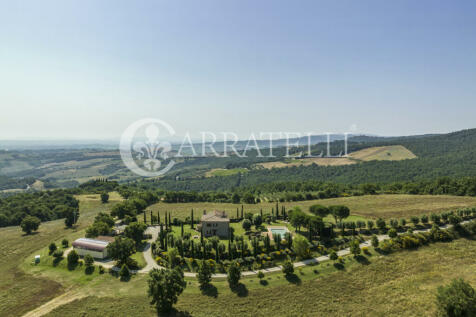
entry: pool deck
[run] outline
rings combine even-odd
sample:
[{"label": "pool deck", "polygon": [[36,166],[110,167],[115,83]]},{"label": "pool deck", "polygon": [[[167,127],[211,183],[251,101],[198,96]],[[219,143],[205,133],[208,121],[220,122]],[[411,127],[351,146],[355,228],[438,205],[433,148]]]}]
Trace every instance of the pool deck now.
[{"label": "pool deck", "polygon": [[[267,229],[269,238],[272,240],[273,240],[273,236],[272,229],[279,229],[287,231],[285,232],[290,232],[288,228],[285,226],[268,226]],[[280,237],[283,238],[285,237]]]}]

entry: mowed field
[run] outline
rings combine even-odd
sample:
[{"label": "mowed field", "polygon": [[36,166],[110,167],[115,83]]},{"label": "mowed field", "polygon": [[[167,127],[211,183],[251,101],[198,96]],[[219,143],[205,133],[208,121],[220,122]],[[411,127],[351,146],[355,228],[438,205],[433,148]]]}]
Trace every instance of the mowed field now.
[{"label": "mowed field", "polygon": [[389,160],[394,161],[398,160],[413,159],[417,156],[403,146],[399,145],[394,146],[373,147],[357,151],[349,154],[349,158],[350,157],[354,159],[363,161],[382,160]]},{"label": "mowed field", "polygon": [[[329,199],[295,202],[291,202],[279,203],[289,209],[299,205],[303,211],[308,211],[309,207],[314,204],[319,204],[327,206],[336,205],[345,205],[349,207],[351,211],[351,215],[358,216],[370,219],[375,219],[381,217],[386,219],[395,218],[408,218],[414,215],[428,214],[466,207],[476,207],[476,197],[443,196],[425,195],[373,195],[369,196],[359,196]],[[163,215],[167,212],[171,212],[173,218],[184,219],[191,215],[191,209],[194,209],[194,217],[198,220],[204,211],[219,210],[226,211],[230,217],[236,217],[236,209],[241,213],[241,204],[221,203],[166,203],[160,202],[148,208],[155,213],[158,211]],[[258,213],[262,208],[264,213],[271,213],[271,209],[275,207],[275,203],[264,203],[255,204],[244,204],[244,212]]]},{"label": "mowed field", "polygon": [[80,216],[77,227],[73,229],[65,229],[64,219],[41,223],[38,233],[26,236],[22,232],[19,227],[0,228],[0,269],[2,273],[0,277],[0,316],[18,316],[60,294],[64,291],[63,285],[54,280],[26,273],[18,267],[36,251],[47,246],[53,241],[65,238],[70,238],[79,235],[84,228],[91,224],[95,215],[100,211],[107,211],[121,198],[115,193],[111,193],[110,204],[101,204],[98,195],[79,196],[80,202]]},{"label": "mowed field", "polygon": [[[415,251],[403,251],[387,256],[374,255],[368,256],[369,264],[350,263],[341,271],[326,272],[333,264],[323,263],[297,274],[302,280],[296,284],[288,283],[281,274],[271,276],[276,281],[279,275],[281,282],[270,281],[267,286],[259,285],[256,278],[244,282],[244,291],[235,294],[229,290],[225,281],[213,281],[216,291],[208,295],[199,294],[197,282],[189,281],[186,290],[179,298],[174,316],[371,316],[435,316],[436,311],[435,298],[437,287],[447,283],[452,279],[462,277],[476,287],[476,241],[461,239],[448,243],[440,243],[421,248]],[[92,291],[88,297],[82,298],[55,309],[48,316],[158,316],[150,306],[146,293],[146,281],[143,276],[132,279],[132,284],[123,283],[122,291],[112,290],[109,296],[99,286],[97,291]],[[251,284],[260,286],[247,286]]]},{"label": "mowed field", "polygon": [[391,146],[373,147],[353,152],[346,157],[341,157],[329,158],[325,157],[319,158],[307,158],[290,160],[283,162],[272,162],[260,163],[256,165],[269,169],[274,168],[279,168],[295,166],[304,166],[314,164],[325,166],[338,166],[354,164],[361,162],[377,160],[381,160],[396,161],[417,158],[411,151],[400,145]]}]

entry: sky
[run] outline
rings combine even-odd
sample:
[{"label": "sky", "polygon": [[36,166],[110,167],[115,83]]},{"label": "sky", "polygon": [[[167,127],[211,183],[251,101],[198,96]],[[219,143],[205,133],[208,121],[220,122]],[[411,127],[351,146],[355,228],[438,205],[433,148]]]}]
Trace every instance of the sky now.
[{"label": "sky", "polygon": [[116,139],[134,121],[145,118],[155,118],[168,122],[179,135],[196,135],[202,131],[231,131],[246,139],[251,132],[271,131],[357,133],[388,135],[404,135],[447,132],[476,127],[476,1],[281,1],[277,0],[113,1],[20,1],[0,1],[0,139]]}]

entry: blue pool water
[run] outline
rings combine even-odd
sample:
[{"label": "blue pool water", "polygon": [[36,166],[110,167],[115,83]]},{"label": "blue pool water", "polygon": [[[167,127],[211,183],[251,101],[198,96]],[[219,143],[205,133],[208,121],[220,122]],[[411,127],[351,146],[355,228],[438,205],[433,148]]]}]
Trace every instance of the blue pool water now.
[{"label": "blue pool water", "polygon": [[284,228],[270,228],[271,232],[274,236],[274,234],[279,234],[281,238],[284,238],[286,233],[287,231],[288,233],[288,230]]}]

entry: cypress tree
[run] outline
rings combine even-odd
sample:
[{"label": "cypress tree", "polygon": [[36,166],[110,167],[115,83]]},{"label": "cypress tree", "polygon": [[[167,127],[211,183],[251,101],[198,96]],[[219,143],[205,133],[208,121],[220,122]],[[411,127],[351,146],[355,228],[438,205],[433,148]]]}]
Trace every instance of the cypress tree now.
[{"label": "cypress tree", "polygon": [[241,219],[243,219],[243,218],[244,214],[243,216],[244,207],[242,204],[241,209]]},{"label": "cypress tree", "polygon": [[161,225],[160,212],[159,210],[157,215],[158,217],[158,221],[159,225]]},{"label": "cypress tree", "polygon": [[169,211],[168,215],[168,219],[170,227],[172,223],[171,220],[171,214]]},{"label": "cypress tree", "polygon": [[239,210],[237,207],[236,212],[236,219],[239,219]]},{"label": "cypress tree", "polygon": [[191,229],[194,229],[194,213],[192,208],[191,213]]},{"label": "cypress tree", "polygon": [[276,202],[276,211],[278,211],[279,210],[278,199]]},{"label": "cypress tree", "polygon": [[184,225],[182,221],[181,223],[181,235],[183,238],[184,234]]},{"label": "cypress tree", "polygon": [[144,222],[146,225],[147,221],[146,216],[146,212],[144,210],[143,215]]},{"label": "cypress tree", "polygon": [[155,224],[153,222],[153,214],[151,209],[150,214],[150,218],[151,224]]},{"label": "cypress tree", "polygon": [[263,218],[263,214],[262,207],[260,210],[260,214],[261,218]]}]

